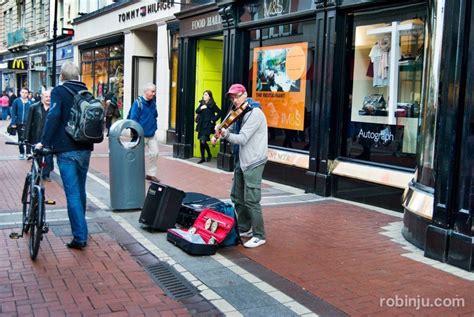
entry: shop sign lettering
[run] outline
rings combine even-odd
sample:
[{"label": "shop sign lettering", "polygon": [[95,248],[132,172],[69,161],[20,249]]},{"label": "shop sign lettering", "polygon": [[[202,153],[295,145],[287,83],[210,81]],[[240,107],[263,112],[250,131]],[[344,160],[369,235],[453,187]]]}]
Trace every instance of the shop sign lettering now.
[{"label": "shop sign lettering", "polygon": [[362,138],[370,140],[372,140],[377,143],[380,140],[385,143],[389,142],[390,141],[394,141],[394,136],[389,128],[385,128],[387,129],[384,129],[379,132],[369,131],[365,131],[361,128],[357,138]]},{"label": "shop sign lettering", "polygon": [[292,166],[295,166],[303,168],[309,168],[309,155],[294,153],[273,149],[269,149],[267,154],[268,160]]},{"label": "shop sign lettering", "polygon": [[193,20],[191,23],[191,29],[194,30],[202,29],[208,27],[209,27],[222,24],[221,16],[217,14],[218,15],[210,16],[210,17]]},{"label": "shop sign lettering", "polygon": [[156,13],[162,11],[169,9],[174,7],[174,0],[165,0],[161,1],[157,1],[156,3],[151,4],[119,14],[118,17],[120,23],[132,20],[140,17],[144,17],[148,14]]},{"label": "shop sign lettering", "polygon": [[26,60],[18,59],[14,59],[16,60],[8,61],[8,69],[15,70],[27,70],[28,68],[28,63]]},{"label": "shop sign lettering", "polygon": [[268,0],[264,1],[264,16],[265,18],[282,15],[283,14],[288,13],[288,7],[289,1],[287,0]]}]

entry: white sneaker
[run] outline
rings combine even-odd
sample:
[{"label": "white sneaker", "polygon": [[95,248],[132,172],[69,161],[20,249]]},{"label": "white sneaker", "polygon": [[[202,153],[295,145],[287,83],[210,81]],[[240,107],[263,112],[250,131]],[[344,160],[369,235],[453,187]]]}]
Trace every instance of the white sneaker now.
[{"label": "white sneaker", "polygon": [[260,246],[266,243],[266,240],[261,239],[256,237],[254,237],[252,238],[244,244],[244,247],[249,248],[255,248]]},{"label": "white sneaker", "polygon": [[253,236],[253,232],[252,229],[248,229],[250,230],[243,232],[239,232],[240,237],[247,237],[251,238]]},{"label": "white sneaker", "polygon": [[25,155],[24,154],[20,154],[19,156],[19,160],[25,160]]}]

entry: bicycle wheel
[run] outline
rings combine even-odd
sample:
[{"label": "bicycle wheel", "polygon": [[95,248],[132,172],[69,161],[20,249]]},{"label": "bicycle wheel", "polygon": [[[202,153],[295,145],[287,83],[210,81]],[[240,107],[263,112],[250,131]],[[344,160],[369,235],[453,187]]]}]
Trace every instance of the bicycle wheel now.
[{"label": "bicycle wheel", "polygon": [[29,219],[30,219],[30,227],[29,250],[31,259],[35,260],[38,254],[40,243],[42,239],[43,233],[44,215],[45,209],[44,198],[43,193],[40,186],[33,186],[33,192],[31,198],[31,203]]},{"label": "bicycle wheel", "polygon": [[28,217],[31,198],[31,182],[30,173],[28,173],[25,179],[22,195],[21,199],[22,203],[22,224],[23,228],[22,228],[24,233],[28,233],[30,226]]}]

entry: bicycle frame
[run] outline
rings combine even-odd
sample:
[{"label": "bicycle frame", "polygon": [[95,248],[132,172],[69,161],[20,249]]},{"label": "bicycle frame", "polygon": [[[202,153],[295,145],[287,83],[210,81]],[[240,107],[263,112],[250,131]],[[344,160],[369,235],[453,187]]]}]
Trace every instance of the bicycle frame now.
[{"label": "bicycle frame", "polygon": [[[26,176],[21,199],[23,206],[23,210],[22,229],[20,234],[12,232],[9,238],[16,239],[20,238],[30,230],[29,247],[30,256],[32,260],[36,259],[39,250],[39,246],[44,234],[48,232],[49,228],[46,222],[45,197],[45,190],[42,179],[45,157],[51,152],[46,149],[35,149],[32,158],[31,168]],[[19,143],[13,142],[5,142],[8,144],[19,145]],[[21,145],[32,145],[25,142],[20,142]],[[48,204],[55,204],[52,202]]]}]

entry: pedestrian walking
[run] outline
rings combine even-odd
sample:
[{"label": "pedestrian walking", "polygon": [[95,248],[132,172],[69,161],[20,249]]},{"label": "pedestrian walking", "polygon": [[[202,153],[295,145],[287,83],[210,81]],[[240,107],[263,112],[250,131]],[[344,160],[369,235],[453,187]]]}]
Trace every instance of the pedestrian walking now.
[{"label": "pedestrian walking", "polygon": [[68,91],[67,87],[75,93],[87,89],[86,85],[79,80],[79,69],[73,62],[66,62],[61,66],[60,79],[62,84],[54,88],[51,93],[51,107],[47,115],[42,137],[37,147],[44,146],[51,149],[56,156],[67,201],[67,208],[73,239],[65,245],[69,248],[82,249],[87,246],[88,232],[87,224],[85,215],[86,211],[86,182],[93,143],[80,143],[73,140],[66,131],[66,127],[70,117],[71,109],[74,103],[74,95]]},{"label": "pedestrian walking", "polygon": [[6,91],[3,91],[1,96],[0,99],[1,116],[1,120],[7,120],[8,115],[9,103],[9,99]]},{"label": "pedestrian walking", "polygon": [[157,161],[159,152],[158,147],[158,143],[156,138],[157,124],[157,120],[158,114],[155,99],[156,87],[153,83],[149,83],[144,86],[143,95],[138,97],[134,102],[131,107],[129,118],[135,121],[141,125],[144,131],[145,143],[147,160],[146,165],[146,180],[155,182],[159,182],[157,175]]},{"label": "pedestrian walking", "polygon": [[8,92],[9,102],[8,116],[9,116],[11,120],[12,113],[12,109],[14,100],[18,97],[14,94],[14,93],[12,89],[11,88]]},{"label": "pedestrian walking", "polygon": [[205,156],[205,152],[207,152],[207,161],[210,162],[212,158],[211,152],[209,146],[207,142],[210,141],[210,136],[214,131],[215,126],[216,122],[220,117],[220,110],[216,104],[213,98],[212,92],[209,90],[205,90],[202,97],[196,110],[196,121],[197,123],[196,130],[198,133],[198,139],[200,143],[201,160],[197,162],[200,164],[206,161]]},{"label": "pedestrian walking", "polygon": [[267,130],[268,130],[266,118],[258,102],[248,98],[246,88],[240,84],[233,84],[228,90],[227,95],[231,100],[233,104],[231,111],[241,109],[245,109],[242,115],[227,129],[222,129],[216,132],[215,138],[221,137],[234,144],[234,149],[235,165],[233,182],[231,192],[231,199],[235,206],[238,215],[239,225],[239,230],[241,237],[251,237],[251,239],[244,243],[244,247],[253,248],[260,246],[266,243],[264,225],[261,204],[261,187],[263,171],[267,160],[268,138]]},{"label": "pedestrian walking", "polygon": [[119,119],[121,115],[117,104],[117,99],[113,93],[109,93],[105,96],[104,103],[105,101],[106,117],[106,124],[105,124],[107,131],[107,136],[109,136],[110,128],[113,123],[118,119]]},{"label": "pedestrian walking", "polygon": [[[23,87],[20,92],[20,97],[16,98],[13,102],[11,116],[11,127],[16,128],[18,137],[18,142],[23,142],[25,134],[25,125],[29,109],[32,103],[28,98],[29,88]],[[22,160],[26,159],[27,154],[31,153],[30,146],[19,145],[19,159]]]},{"label": "pedestrian walking", "polygon": [[[51,89],[47,89],[42,92],[40,101],[30,106],[25,127],[25,140],[31,144],[35,144],[41,141],[41,136],[42,136],[47,114],[48,114],[50,107],[50,99]],[[50,174],[54,167],[53,157],[52,153],[45,156],[46,165],[43,169],[43,180],[50,182]]]}]

